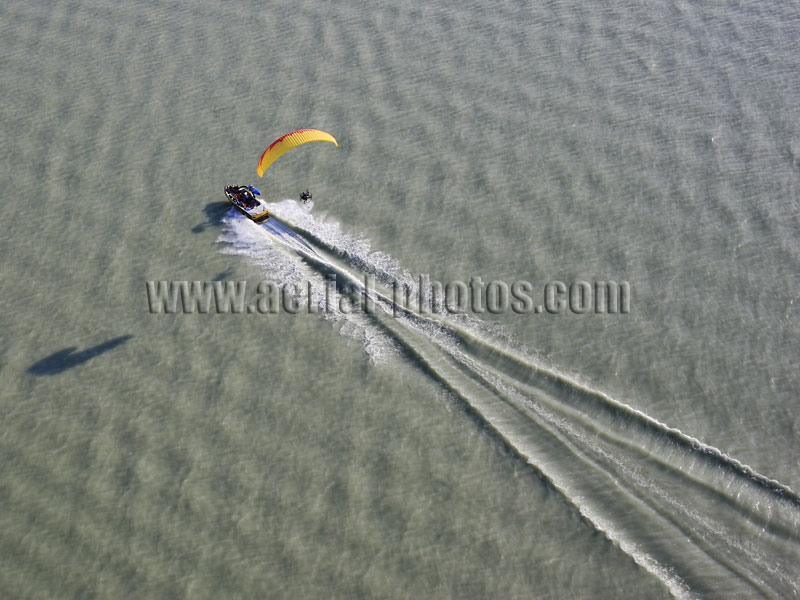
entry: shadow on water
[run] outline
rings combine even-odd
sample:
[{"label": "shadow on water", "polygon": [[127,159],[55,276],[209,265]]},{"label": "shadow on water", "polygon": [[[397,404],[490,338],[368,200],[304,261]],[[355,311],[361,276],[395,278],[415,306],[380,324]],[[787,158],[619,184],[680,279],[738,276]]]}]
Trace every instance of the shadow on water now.
[{"label": "shadow on water", "polygon": [[224,270],[212,278],[212,281],[222,281],[230,277],[234,272],[234,268],[229,267]]},{"label": "shadow on water", "polygon": [[98,356],[123,344],[133,337],[132,335],[124,335],[107,341],[89,348],[85,350],[77,352],[75,347],[69,347],[58,351],[38,361],[29,367],[27,372],[32,374],[41,376],[57,374],[82,364]]},{"label": "shadow on water", "polygon": [[231,205],[229,202],[211,202],[206,205],[203,210],[207,220],[194,226],[191,230],[195,234],[203,233],[208,226],[219,227],[222,223],[222,219],[228,212]]}]

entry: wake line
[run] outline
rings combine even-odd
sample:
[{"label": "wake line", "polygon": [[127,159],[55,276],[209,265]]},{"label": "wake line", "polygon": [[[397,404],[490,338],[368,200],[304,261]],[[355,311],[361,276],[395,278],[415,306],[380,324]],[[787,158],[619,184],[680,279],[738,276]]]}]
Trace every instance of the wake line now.
[{"label": "wake line", "polygon": [[272,217],[262,224],[262,227],[279,237],[284,238],[284,242],[291,246],[291,242],[286,239],[295,240],[301,245],[303,251],[309,252],[315,255],[317,254],[312,247],[304,239],[304,238],[292,229],[285,223],[276,217]]},{"label": "wake line", "polygon": [[[340,294],[369,294],[378,309],[372,314],[345,317],[371,334],[370,343],[380,348],[380,339],[401,350],[428,375],[461,399],[468,410],[512,450],[544,475],[584,517],[647,570],[656,575],[677,597],[800,597],[800,584],[794,568],[800,561],[800,499],[790,488],[762,475],[728,455],[598,391],[584,385],[493,338],[481,321],[460,316],[450,319],[420,315],[377,287],[367,291],[361,282],[364,274],[374,275],[383,285],[413,282],[413,278],[388,255],[370,252],[368,243],[344,235],[336,224],[322,224],[290,203],[280,203],[281,219],[268,236],[250,237],[252,229],[238,229],[230,241],[245,253],[263,261],[272,276],[282,279],[288,273],[319,285],[332,273],[343,283]],[[273,252],[275,239],[296,253],[290,256]],[[258,227],[250,223],[238,223],[248,228]]]},{"label": "wake line", "polygon": [[[742,590],[730,584],[730,575],[735,575],[741,583],[765,596],[782,597],[781,584],[774,591],[760,580],[761,573],[769,572],[789,589],[796,589],[796,584],[782,574],[792,572],[791,561],[785,560],[783,544],[772,548],[768,559],[751,551],[741,542],[730,548],[740,538],[760,534],[752,529],[755,523],[745,521],[744,532],[718,526],[680,498],[688,494],[696,496],[699,501],[708,491],[721,496],[716,489],[705,486],[698,490],[684,489],[695,480],[676,467],[630,443],[626,444],[628,450],[643,453],[650,462],[659,462],[681,478],[678,495],[662,482],[650,480],[636,473],[645,465],[641,459],[631,467],[629,456],[615,457],[609,448],[579,431],[585,420],[573,406],[567,412],[550,398],[537,397],[538,402],[517,393],[520,386],[507,380],[505,386],[473,358],[452,348],[440,347],[441,351],[451,356],[463,372],[488,394],[482,397],[464,392],[463,386],[454,390],[468,405],[482,407],[477,412],[493,423],[500,416],[485,409],[487,397],[495,396],[527,417],[536,428],[534,440],[520,430],[520,423],[504,416],[505,425],[496,428],[520,454],[527,458],[594,523],[644,567],[658,575],[677,596],[691,595],[690,590],[712,595],[740,594]],[[748,506],[735,503],[740,499],[724,496],[729,506],[736,509],[731,517],[742,519],[748,516],[780,539],[796,542],[796,505],[792,506],[790,522],[770,523],[766,517],[754,519],[750,509],[760,501],[754,497]],[[608,516],[614,514],[617,522],[623,522],[627,513],[638,512],[645,527],[661,530],[659,536],[644,537],[623,530]],[[599,439],[613,437],[618,444],[619,438],[602,429],[592,426]],[[551,435],[558,444],[549,448],[541,443],[542,434]],[[673,541],[691,538],[695,548],[685,549],[682,544],[672,547]],[[675,432],[651,419],[658,431]],[[784,571],[776,569],[774,560],[782,557]],[[702,577],[693,577],[693,572],[703,562]],[[601,503],[597,499],[606,497],[608,501]]]},{"label": "wake line", "polygon": [[678,429],[670,427],[645,413],[617,400],[601,392],[585,386],[557,372],[532,363],[520,356],[498,348],[471,334],[454,327],[454,333],[466,347],[484,352],[488,351],[502,359],[523,367],[543,378],[540,383],[550,384],[554,386],[567,387],[582,394],[585,399],[592,398],[596,402],[604,404],[603,409],[615,411],[620,415],[637,420],[640,426],[666,436],[689,452],[699,452],[717,461],[725,467],[734,470],[800,508],[800,497],[791,488],[761,474],[715,447],[706,444],[684,433]]},{"label": "wake line", "polygon": [[[738,471],[738,461],[733,461],[638,411],[575,384],[572,388],[610,402],[614,421],[620,413],[645,422],[647,434],[658,433],[669,443],[682,442],[678,449],[722,462],[740,486],[733,495],[724,493],[732,481],[706,482],[690,473],[697,470],[683,456],[673,464],[664,460],[648,446],[660,440],[648,439],[640,446],[615,434],[614,429],[599,427],[595,415],[582,414],[579,407],[562,405],[563,399],[540,394],[534,399],[522,392],[520,383],[498,378],[496,372],[460,349],[439,345],[439,350],[453,358],[454,365],[475,382],[482,393],[465,393],[463,385],[450,388],[491,423],[503,422],[496,430],[522,455],[538,468],[582,513],[643,566],[660,577],[676,596],[690,596],[692,591],[714,596],[740,595],[743,586],[766,597],[783,597],[784,590],[796,591],[797,585],[786,574],[792,573],[792,546],[797,543],[797,502],[791,491],[761,476],[755,479],[760,491],[772,494],[779,490],[771,508],[781,510],[775,503],[789,500],[788,515],[757,513],[763,494],[747,495],[745,488],[753,481],[752,470]],[[487,399],[495,396],[534,424],[533,441],[519,421],[486,409]],[[660,532],[644,536],[619,526],[632,512],[640,515],[637,524]],[[716,513],[710,517],[685,500],[690,495],[701,508],[712,495]],[[776,539],[760,541],[763,552],[754,551],[746,545],[748,538],[771,534]],[[609,440],[626,451],[621,455],[603,441]],[[542,434],[553,436],[553,445],[542,444]],[[775,582],[762,582],[762,573],[771,573]],[[692,539],[693,548],[686,549],[683,540]],[[453,378],[443,375],[438,378],[448,384]],[[737,523],[734,529],[725,525],[727,519]],[[556,378],[563,385],[570,385],[569,379]],[[644,467],[657,474],[641,473]],[[545,381],[554,374],[545,372]],[[701,475],[709,469],[702,465]],[[589,423],[589,435],[583,431]]]},{"label": "wake line", "polygon": [[[701,452],[719,461],[727,467],[740,472],[752,480],[791,502],[800,508],[800,496],[789,487],[761,474],[720,450],[663,423],[641,411],[614,399],[603,393],[585,386],[554,370],[546,368],[510,350],[500,348],[438,315],[421,315],[410,308],[391,300],[384,293],[383,298],[385,304],[390,304],[394,310],[416,318],[428,321],[435,321],[464,346],[465,350],[475,353],[488,353],[502,360],[507,364],[512,364],[535,375],[556,386],[565,386],[581,392],[588,397],[593,397],[617,411],[627,417],[643,421],[641,425],[655,430],[671,438],[690,452]],[[329,252],[335,253],[346,259],[350,265],[370,274],[380,276],[378,280],[385,285],[396,282],[390,273],[373,267],[360,256],[353,254],[346,249],[342,251],[311,232],[297,225],[294,230],[300,236]],[[409,276],[399,283],[413,282],[413,278]],[[503,370],[509,375],[509,368]]]}]

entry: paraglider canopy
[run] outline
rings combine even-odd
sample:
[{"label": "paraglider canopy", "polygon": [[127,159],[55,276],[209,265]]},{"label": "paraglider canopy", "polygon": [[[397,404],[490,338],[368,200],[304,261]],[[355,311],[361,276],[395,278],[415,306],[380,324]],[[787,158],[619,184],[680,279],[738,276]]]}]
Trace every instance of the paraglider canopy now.
[{"label": "paraglider canopy", "polygon": [[323,131],[314,129],[301,129],[292,132],[280,137],[271,144],[263,153],[258,163],[257,171],[260,178],[265,171],[276,159],[289,150],[295,147],[309,142],[318,141],[325,141],[330,142],[338,147],[338,144],[332,135]]}]

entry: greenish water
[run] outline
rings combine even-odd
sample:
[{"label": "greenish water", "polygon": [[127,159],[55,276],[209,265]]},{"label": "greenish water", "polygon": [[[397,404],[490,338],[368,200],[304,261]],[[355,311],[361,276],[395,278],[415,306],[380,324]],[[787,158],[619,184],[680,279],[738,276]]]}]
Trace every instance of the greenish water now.
[{"label": "greenish water", "polygon": [[[800,426],[797,416],[800,154],[797,9],[784,5],[614,4],[598,9],[555,3],[379,3],[343,6],[314,2],[197,4],[191,8],[156,2],[7,3],[0,11],[3,87],[0,270],[0,453],[0,591],[8,598],[176,597],[517,598],[795,597],[799,594]],[[414,310],[392,317],[391,282],[414,282],[421,273],[439,281],[531,281],[537,304],[547,281],[626,281],[632,288],[628,314],[472,314],[431,319]],[[247,281],[250,298],[260,281],[304,286],[320,297],[334,274],[341,283],[375,279],[374,314],[150,314],[147,280]],[[333,132],[340,146],[310,145],[282,157],[259,181],[254,170],[262,149],[277,136],[303,126]],[[256,226],[222,204],[229,183],[254,183],[278,218]],[[294,201],[308,187],[314,204]]]}]

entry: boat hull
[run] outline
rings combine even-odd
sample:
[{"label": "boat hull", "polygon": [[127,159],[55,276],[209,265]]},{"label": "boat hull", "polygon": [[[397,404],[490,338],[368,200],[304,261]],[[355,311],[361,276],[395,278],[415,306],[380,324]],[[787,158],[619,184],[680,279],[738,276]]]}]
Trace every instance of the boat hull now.
[{"label": "boat hull", "polygon": [[[234,207],[247,217],[256,222],[263,222],[269,218],[269,213],[267,209],[267,204],[261,199],[256,197],[250,192],[239,186],[228,186],[225,191],[226,198]],[[244,206],[241,196],[243,191],[246,195],[246,201]],[[237,198],[237,192],[240,197]]]},{"label": "boat hull", "polygon": [[[251,213],[237,204],[231,199],[229,198],[229,202],[240,212],[250,219],[256,222],[262,222],[268,219],[270,215],[269,215],[268,211],[265,206],[260,207],[257,209],[251,209]],[[263,210],[263,212],[258,213],[259,210]]]}]

